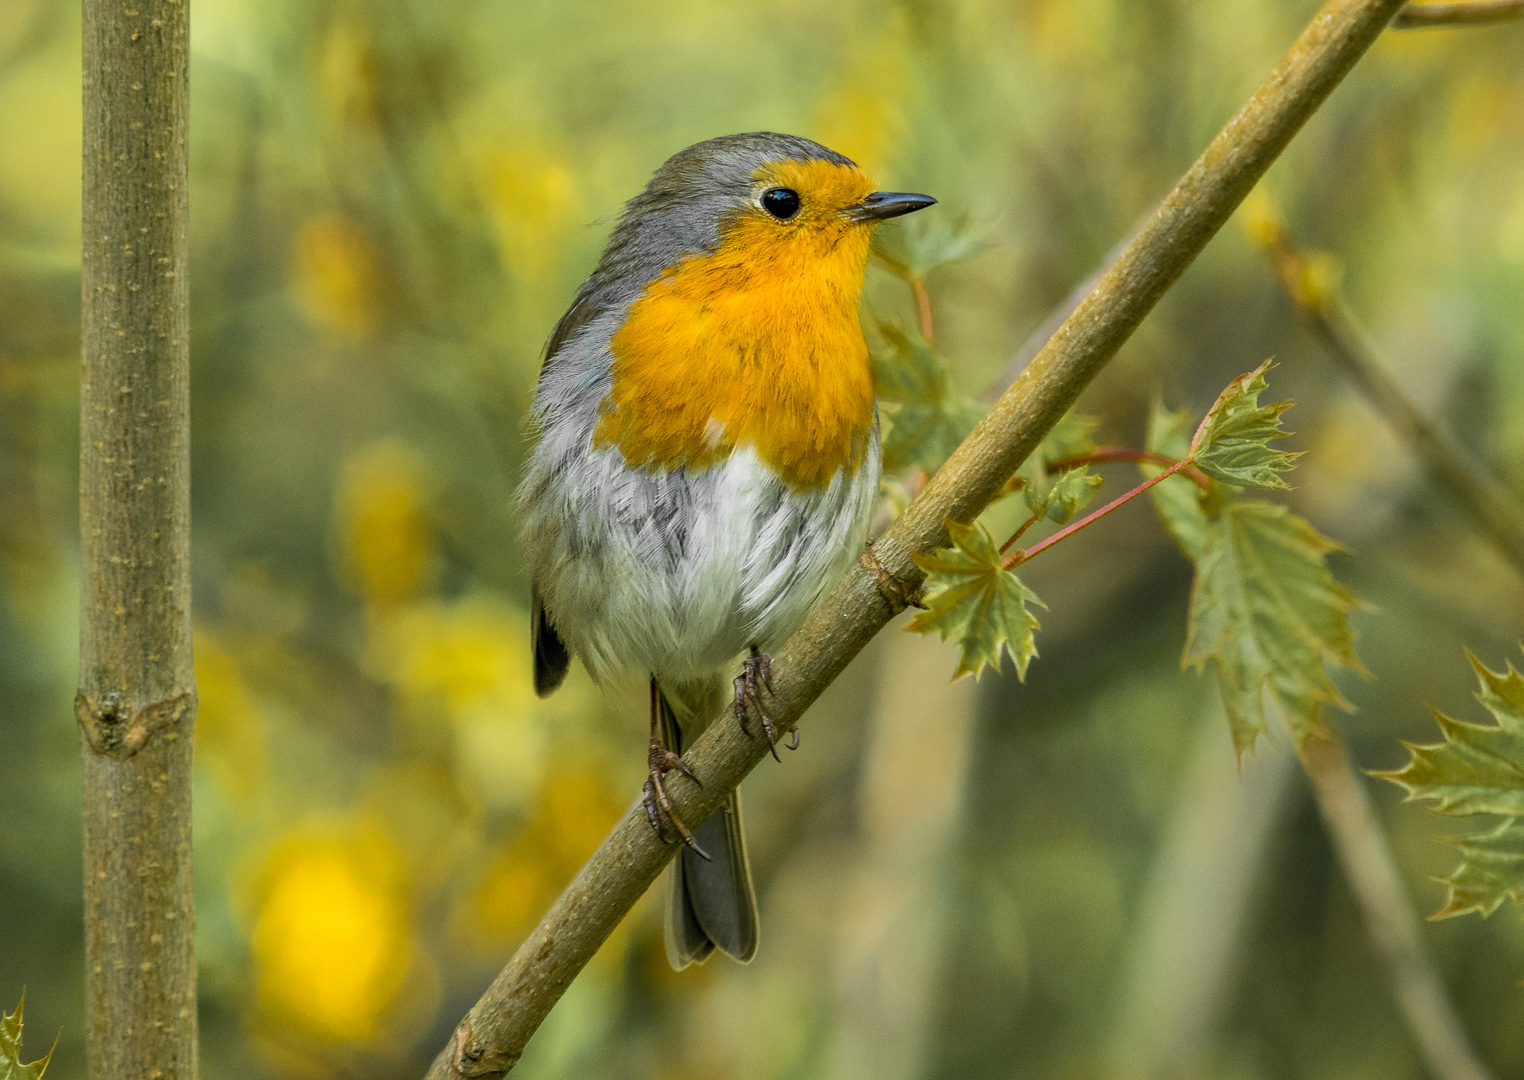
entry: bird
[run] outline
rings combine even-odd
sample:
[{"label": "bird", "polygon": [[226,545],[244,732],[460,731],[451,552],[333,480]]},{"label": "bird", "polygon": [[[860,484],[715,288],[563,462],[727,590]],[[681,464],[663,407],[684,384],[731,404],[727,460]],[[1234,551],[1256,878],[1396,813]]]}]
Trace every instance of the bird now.
[{"label": "bird", "polygon": [[774,758],[780,733],[765,710],[774,649],[789,637],[864,549],[882,468],[871,361],[858,312],[873,226],[933,204],[930,195],[880,190],[850,158],[803,137],[756,131],[708,139],[672,155],[622,210],[598,263],[548,337],[529,418],[534,440],[518,491],[520,538],[531,592],[530,633],[535,693],[545,697],[560,685],[574,656],[600,687],[637,677],[648,681],[650,739],[643,801],[651,825],[664,840],[685,845],[670,868],[664,933],[667,959],[677,971],[721,952],[743,963],[755,957],[759,938],[758,913],[737,792],[694,829],[677,816],[668,790],[678,772],[698,782],[680,754],[728,704],[747,734],[768,740]]}]

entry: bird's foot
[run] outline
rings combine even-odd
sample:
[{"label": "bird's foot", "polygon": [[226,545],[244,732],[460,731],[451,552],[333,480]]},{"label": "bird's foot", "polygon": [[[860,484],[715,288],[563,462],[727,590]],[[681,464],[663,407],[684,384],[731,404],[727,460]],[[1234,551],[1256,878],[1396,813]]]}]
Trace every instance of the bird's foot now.
[{"label": "bird's foot", "polygon": [[[743,732],[750,736],[752,732],[747,718],[754,712],[759,719],[774,759],[781,761],[776,750],[779,733],[767,710],[762,691],[771,694],[771,657],[752,646],[750,655],[743,663],[743,673],[734,680],[734,708],[737,721]],[[798,732],[794,730],[789,749],[798,749]]]},{"label": "bird's foot", "polygon": [[711,858],[697,842],[692,832],[677,813],[667,788],[665,778],[668,773],[679,770],[699,786],[703,786],[686,762],[653,739],[649,752],[650,775],[644,785],[644,804],[650,825],[664,843],[674,842],[667,837],[666,822],[670,821],[682,842],[707,861]]}]

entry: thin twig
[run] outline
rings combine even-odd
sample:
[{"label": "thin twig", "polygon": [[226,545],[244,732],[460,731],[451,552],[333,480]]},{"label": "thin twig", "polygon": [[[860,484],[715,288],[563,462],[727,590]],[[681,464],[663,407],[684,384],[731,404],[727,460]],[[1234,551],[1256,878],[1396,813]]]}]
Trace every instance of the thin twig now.
[{"label": "thin twig", "polygon": [[[882,570],[912,585],[923,577],[911,556],[947,544],[947,521],[969,522],[983,510],[1231,215],[1273,161],[1384,29],[1403,0],[1327,0],[1285,57],[1194,163],[1091,291],[906,510],[873,545]],[[634,805],[587,862],[459,1026],[427,1074],[432,1078],[503,1076],[517,1062],[527,1042],[572,981],[676,852],[652,831],[642,807]],[[858,563],[775,657],[770,714],[787,729],[894,614],[877,575]],[[679,779],[673,791],[677,812],[685,821],[702,822],[767,752],[767,741],[748,737],[727,713],[716,720],[685,756],[703,787]]]},{"label": "thin twig", "polygon": [[[1147,450],[1118,446],[1102,446],[1090,453],[1050,461],[1046,463],[1046,469],[1050,474],[1085,465],[1123,462],[1158,465],[1168,467],[1176,464],[1178,460],[1165,455]],[[1209,490],[1213,482],[1195,465],[1188,465],[1180,472],[1202,488]]]},{"label": "thin twig", "polygon": [[934,330],[933,315],[930,296],[923,280],[918,277],[913,277],[908,280],[916,304],[919,327],[922,338],[928,342],[933,340]]},{"label": "thin twig", "polygon": [[999,550],[999,554],[1004,555],[1015,542],[1023,535],[1040,519],[1039,515],[1034,514],[1021,524],[1007,541],[1003,544]]},{"label": "thin twig", "polygon": [[1519,19],[1524,15],[1524,0],[1476,0],[1478,2],[1425,4],[1411,3],[1398,14],[1391,24],[1393,29],[1416,29],[1449,26],[1483,25]]},{"label": "thin twig", "polygon": [[1106,516],[1162,481],[1188,467],[1187,460],[1180,460],[1082,519],[1047,537],[1030,549],[1014,552],[1003,561],[1003,565],[1007,570],[1026,561]]},{"label": "thin twig", "polygon": [[1398,434],[1409,443],[1436,487],[1457,503],[1520,574],[1524,576],[1524,506],[1483,467],[1467,458],[1438,427],[1426,419],[1391,375],[1338,293],[1311,285],[1308,260],[1278,223],[1268,221],[1257,224],[1254,236],[1268,254],[1276,276],[1300,314],[1325,345],[1336,365]]},{"label": "thin twig", "polygon": [[1364,918],[1368,932],[1388,970],[1397,1002],[1432,1074],[1439,1080],[1493,1080],[1492,1073],[1478,1059],[1445,988],[1424,947],[1420,926],[1360,777],[1352,769],[1345,745],[1332,726],[1306,741],[1301,750],[1302,761],[1312,783],[1319,810],[1331,837],[1342,868]]}]

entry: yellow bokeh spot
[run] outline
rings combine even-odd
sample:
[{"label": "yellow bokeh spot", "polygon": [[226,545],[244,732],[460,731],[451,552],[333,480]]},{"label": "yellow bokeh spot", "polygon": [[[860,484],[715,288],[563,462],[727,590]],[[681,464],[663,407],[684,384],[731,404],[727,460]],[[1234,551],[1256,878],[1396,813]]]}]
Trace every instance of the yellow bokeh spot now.
[{"label": "yellow bokeh spot", "polygon": [[581,210],[575,167],[565,155],[554,152],[535,141],[491,149],[487,154],[484,168],[487,202],[504,264],[527,282],[535,282],[557,267],[565,245],[567,231],[579,221]]},{"label": "yellow bokeh spot", "polygon": [[194,639],[194,661],[198,708],[195,721],[196,764],[210,769],[226,799],[234,805],[247,806],[263,790],[267,766],[262,718],[250,695],[237,658],[215,635],[198,627]]},{"label": "yellow bokeh spot", "polygon": [[273,1016],[324,1038],[349,1042],[365,1042],[376,1033],[380,1020],[401,987],[412,961],[413,947],[409,929],[409,905],[396,850],[380,833],[362,829],[330,835],[296,835],[276,845],[267,858],[259,878],[252,942],[259,1005]]},{"label": "yellow bokeh spot", "polygon": [[408,449],[390,440],[369,445],[352,455],[345,465],[338,499],[337,516],[344,563],[362,597],[371,602],[394,602],[412,598],[432,588],[436,559],[434,537],[425,514],[421,465]]},{"label": "yellow bokeh spot", "polygon": [[551,775],[545,782],[540,800],[525,827],[495,860],[474,896],[474,930],[492,936],[506,936],[522,930],[549,905],[556,891],[564,886],[618,820],[622,809],[605,782],[590,772],[570,771]]},{"label": "yellow bokeh spot", "polygon": [[336,217],[319,217],[308,221],[298,233],[293,260],[293,286],[301,308],[315,324],[343,335],[357,338],[367,336],[375,326],[378,304],[377,289],[378,261],[374,246],[366,236],[352,224]]},{"label": "yellow bokeh spot", "polygon": [[891,163],[892,152],[906,128],[903,104],[911,82],[907,76],[907,23],[902,14],[883,17],[876,34],[860,39],[844,60],[842,76],[830,85],[815,104],[810,131],[823,144],[851,158],[868,173],[882,179]]},{"label": "yellow bokeh spot", "polygon": [[318,59],[316,75],[320,99],[331,122],[340,125],[361,127],[375,123],[379,111],[378,64],[375,49],[370,39],[348,20],[340,19],[333,23],[324,37]]},{"label": "yellow bokeh spot", "polygon": [[1262,183],[1252,189],[1242,203],[1240,219],[1251,241],[1261,247],[1271,247],[1282,242],[1285,236],[1284,218],[1280,208],[1273,196]]}]

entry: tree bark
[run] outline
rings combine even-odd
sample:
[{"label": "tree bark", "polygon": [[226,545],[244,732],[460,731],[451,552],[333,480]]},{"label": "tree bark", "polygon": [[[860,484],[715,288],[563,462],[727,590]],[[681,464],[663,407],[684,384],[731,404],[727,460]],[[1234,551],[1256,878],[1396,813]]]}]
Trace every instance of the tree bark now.
[{"label": "tree bark", "polygon": [[194,1080],[198,1071],[191,834],[191,762],[195,700],[191,654],[189,547],[189,383],[187,261],[188,0],[83,0],[84,135],[83,182],[81,457],[81,653],[76,715],[81,729],[84,788],[86,970],[89,1070],[92,1080]]},{"label": "tree bark", "polygon": [[[770,715],[785,728],[793,727],[805,709],[897,611],[923,576],[910,557],[947,543],[947,520],[968,522],[978,515],[1222,225],[1297,132],[1403,6],[1403,0],[1327,0],[1284,58],[1175,186],[1049,341],[872,550],[875,569],[856,565],[775,658]],[[427,1073],[430,1080],[503,1076],[517,1063],[526,1043],[567,987],[676,852],[657,837],[638,803],[625,815],[460,1024]],[[766,741],[747,737],[730,716],[721,716],[684,756],[703,787],[678,779],[672,792],[679,816],[701,823],[767,752]]]}]

